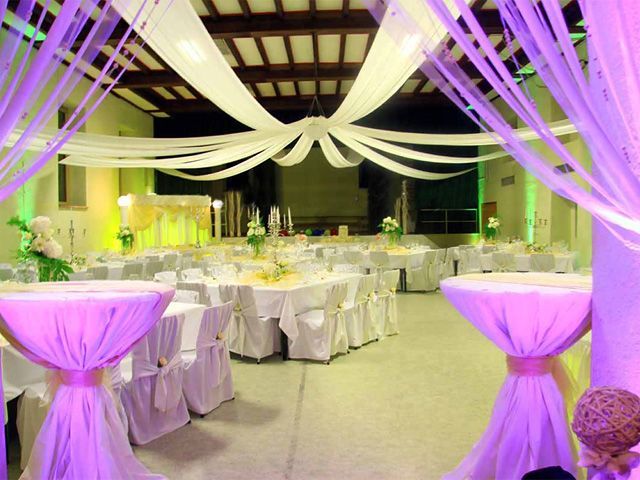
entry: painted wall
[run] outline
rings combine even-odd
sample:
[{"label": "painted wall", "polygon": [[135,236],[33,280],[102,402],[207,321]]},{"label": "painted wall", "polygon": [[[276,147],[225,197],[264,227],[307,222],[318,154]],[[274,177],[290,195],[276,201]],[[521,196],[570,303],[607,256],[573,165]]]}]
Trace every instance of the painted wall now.
[{"label": "painted wall", "polygon": [[276,167],[276,187],[278,202],[281,208],[291,207],[293,217],[366,217],[368,212],[367,189],[359,188],[359,168],[346,168],[338,169],[333,167],[328,163],[319,147],[313,147],[307,157],[301,164],[290,167]]},{"label": "painted wall", "polygon": [[[86,168],[86,208],[63,209],[58,204],[58,177],[57,159],[51,161],[11,197],[0,205],[0,237],[5,239],[0,250],[0,262],[13,261],[19,241],[19,236],[14,228],[6,226],[6,221],[12,216],[17,214],[25,218],[41,215],[49,216],[53,221],[56,237],[68,254],[69,242],[68,230],[72,219],[75,227],[75,252],[82,253],[118,247],[114,236],[121,221],[116,199],[122,194],[131,193],[144,193],[153,187],[153,175],[143,169]],[[117,135],[121,134],[153,137],[153,122],[152,117],[113,95],[109,95],[84,126],[83,131],[94,133]],[[70,97],[65,106],[72,107],[79,102],[81,95],[77,93]],[[89,81],[83,80],[76,91],[80,92],[89,87]],[[56,119],[49,126],[56,127]]]}]

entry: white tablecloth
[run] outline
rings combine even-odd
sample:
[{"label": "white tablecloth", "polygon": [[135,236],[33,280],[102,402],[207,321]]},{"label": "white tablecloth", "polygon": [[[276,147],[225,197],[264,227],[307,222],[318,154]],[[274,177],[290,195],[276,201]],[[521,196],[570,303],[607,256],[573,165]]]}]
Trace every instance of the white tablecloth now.
[{"label": "white tablecloth", "polygon": [[[362,275],[357,273],[327,273],[323,278],[319,278],[283,288],[276,283],[269,285],[259,285],[254,287],[254,293],[259,316],[265,316],[279,318],[279,328],[291,339],[296,339],[298,332],[295,316],[310,310],[323,308],[326,298],[326,292],[329,287],[341,282],[347,282],[349,290],[347,298],[354,298],[359,281]],[[218,286],[217,282],[208,284],[209,294],[213,303],[220,303]]]},{"label": "white tablecloth", "polygon": [[[2,348],[2,354],[3,358],[2,369],[5,403],[17,397],[25,390],[28,385],[43,382],[45,378],[46,369],[28,360],[12,346],[8,345]],[[195,344],[200,325],[200,321],[205,307],[201,305],[171,302],[164,313],[162,318],[185,313],[185,320],[183,330],[183,336],[182,351],[195,350]]]},{"label": "white tablecloth", "polygon": [[566,373],[555,357],[575,343],[590,326],[591,298],[591,278],[572,274],[562,275],[539,273],[494,273],[464,275],[447,279],[441,282],[441,289],[452,304],[479,330],[507,355],[510,368],[502,388],[496,400],[489,425],[482,437],[469,454],[455,470],[443,478],[450,480],[472,479],[478,480],[519,478],[528,471],[558,464],[575,475],[576,471],[564,402],[569,392],[561,392],[557,381]]},{"label": "white tablecloth", "polygon": [[[573,273],[575,270],[576,255],[572,253],[568,254],[555,254],[555,269],[556,273]],[[519,272],[531,272],[531,254],[516,254],[515,256],[516,270]],[[481,254],[481,264],[483,271],[492,271],[491,253]]]}]

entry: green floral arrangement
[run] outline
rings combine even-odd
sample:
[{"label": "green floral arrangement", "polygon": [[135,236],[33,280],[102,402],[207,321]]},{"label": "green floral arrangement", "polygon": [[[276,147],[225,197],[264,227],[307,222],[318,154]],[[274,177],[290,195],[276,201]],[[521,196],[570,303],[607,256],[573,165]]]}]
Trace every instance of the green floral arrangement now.
[{"label": "green floral arrangement", "polygon": [[52,236],[51,221],[48,217],[42,216],[35,217],[28,223],[17,216],[10,218],[7,224],[18,228],[22,236],[20,247],[17,253],[18,260],[24,262],[32,261],[37,265],[39,282],[55,281],[65,281],[69,279],[68,274],[73,272],[73,268],[66,260],[62,259],[63,250],[61,246]]},{"label": "green floral arrangement", "polygon": [[128,251],[132,249],[134,240],[134,236],[128,225],[120,225],[118,233],[116,234],[116,238],[121,242],[121,246],[123,251]]},{"label": "green floral arrangement", "polygon": [[390,246],[395,246],[401,239],[403,234],[403,230],[399,223],[396,219],[389,217],[385,217],[379,226],[381,229],[381,235],[385,236],[388,240]]},{"label": "green floral arrangement", "polygon": [[544,253],[548,250],[548,246],[545,244],[539,244],[535,242],[533,243],[528,243],[526,247],[526,251],[529,253]]},{"label": "green floral arrangement", "polygon": [[247,244],[251,247],[253,251],[253,255],[257,257],[261,252],[264,246],[266,238],[266,229],[261,223],[260,217],[256,214],[255,218],[252,219],[247,225],[248,229],[247,236]]},{"label": "green floral arrangement", "polygon": [[87,267],[88,261],[87,263],[87,258],[86,256],[75,253],[73,253],[70,258],[70,262],[69,262],[74,269],[75,271],[81,270],[86,267]]}]

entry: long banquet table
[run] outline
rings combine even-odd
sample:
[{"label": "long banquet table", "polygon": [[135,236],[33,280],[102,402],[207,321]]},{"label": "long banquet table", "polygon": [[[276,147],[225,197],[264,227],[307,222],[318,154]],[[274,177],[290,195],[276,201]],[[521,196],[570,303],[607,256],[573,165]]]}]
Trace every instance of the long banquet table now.
[{"label": "long banquet table", "polygon": [[[573,253],[569,253],[565,254],[554,254],[555,262],[555,273],[573,273],[575,270],[576,255]],[[528,272],[532,271],[531,262],[531,254],[515,254],[516,272]],[[492,253],[485,253],[480,256],[482,269],[483,271],[488,272],[492,271]]]},{"label": "long banquet table", "polygon": [[310,278],[306,278],[299,274],[293,274],[276,282],[256,282],[254,278],[241,277],[237,280],[215,281],[206,282],[212,303],[220,303],[219,288],[220,283],[237,284],[253,284],[258,315],[278,318],[280,330],[283,334],[281,345],[284,360],[286,357],[286,338],[293,339],[297,338],[298,330],[295,315],[314,309],[323,308],[326,298],[326,292],[329,287],[345,281],[348,285],[348,293],[347,298],[353,298],[359,282],[362,275],[357,273],[338,273],[334,272],[317,274]]},{"label": "long banquet table", "polygon": [[560,275],[545,273],[491,273],[487,274],[472,274],[449,278],[441,282],[441,290],[447,298],[470,322],[507,355],[507,376],[496,400],[488,427],[473,449],[455,470],[444,477],[448,480],[521,478],[524,473],[542,467],[558,465],[575,475],[576,467],[566,415],[565,402],[571,396],[569,391],[561,392],[563,375],[567,374],[557,357],[580,339],[590,329],[591,295],[591,277],[572,274]]}]

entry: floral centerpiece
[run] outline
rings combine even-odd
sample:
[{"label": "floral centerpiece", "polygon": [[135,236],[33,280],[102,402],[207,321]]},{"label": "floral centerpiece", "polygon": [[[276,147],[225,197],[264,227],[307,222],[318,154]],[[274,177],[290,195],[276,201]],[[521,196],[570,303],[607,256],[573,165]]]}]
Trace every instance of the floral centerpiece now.
[{"label": "floral centerpiece", "polygon": [[36,264],[39,282],[54,281],[64,281],[69,279],[68,274],[73,272],[72,266],[65,260],[61,258],[63,253],[62,246],[52,237],[51,221],[48,217],[40,216],[34,218],[28,223],[17,216],[10,219],[7,224],[18,228],[22,235],[20,246],[16,257],[22,262],[27,263],[31,262]]},{"label": "floral centerpiece", "polygon": [[251,220],[247,225],[248,229],[247,236],[247,244],[252,248],[254,257],[259,256],[263,249],[265,244],[266,238],[266,229],[261,223],[260,217],[256,214],[256,217]]},{"label": "floral centerpiece", "polygon": [[534,243],[528,243],[526,247],[527,254],[528,253],[544,253],[548,251],[548,246],[545,244],[540,244],[536,242],[532,242]]},{"label": "floral centerpiece", "polygon": [[282,261],[276,260],[265,264],[262,268],[261,275],[265,280],[270,281],[276,281],[280,280],[283,276],[289,273],[288,265]]},{"label": "floral centerpiece", "polygon": [[401,239],[403,234],[403,230],[398,221],[395,219],[388,216],[382,220],[382,222],[379,226],[381,230],[380,234],[386,238],[390,247],[395,247]]},{"label": "floral centerpiece", "polygon": [[485,237],[489,240],[493,241],[495,240],[500,228],[500,220],[496,217],[489,217],[487,225],[485,227]]},{"label": "floral centerpiece", "polygon": [[134,236],[131,230],[128,225],[120,225],[118,233],[116,234],[116,238],[120,241],[121,245],[122,252],[125,253],[132,249],[134,240]]}]

